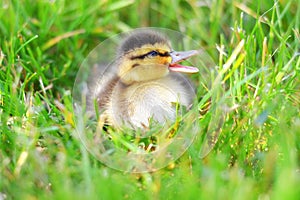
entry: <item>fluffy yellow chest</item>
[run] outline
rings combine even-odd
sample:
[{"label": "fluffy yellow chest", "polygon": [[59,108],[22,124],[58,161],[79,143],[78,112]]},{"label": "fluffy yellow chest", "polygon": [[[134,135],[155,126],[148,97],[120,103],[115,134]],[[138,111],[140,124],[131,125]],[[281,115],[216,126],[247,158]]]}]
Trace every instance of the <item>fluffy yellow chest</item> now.
[{"label": "fluffy yellow chest", "polygon": [[125,125],[133,127],[149,127],[149,121],[151,119],[159,123],[163,123],[167,120],[175,120],[176,114],[176,104],[179,103],[179,104],[187,107],[191,105],[194,97],[194,92],[189,81],[183,77],[173,75],[171,74],[163,78],[144,82],[135,83],[129,86],[125,86],[121,84],[117,84],[111,96],[111,100],[108,108],[108,112],[111,123],[120,126]]}]

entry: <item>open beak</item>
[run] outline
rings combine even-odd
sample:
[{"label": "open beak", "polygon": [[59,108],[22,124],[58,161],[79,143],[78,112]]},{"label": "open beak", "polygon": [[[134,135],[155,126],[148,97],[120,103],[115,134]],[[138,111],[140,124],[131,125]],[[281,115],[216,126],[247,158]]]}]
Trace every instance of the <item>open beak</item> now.
[{"label": "open beak", "polygon": [[170,54],[172,58],[172,62],[169,65],[169,70],[177,72],[192,73],[196,73],[199,71],[198,68],[190,66],[184,66],[177,63],[187,59],[192,56],[197,55],[199,52],[196,50],[191,50],[189,51],[184,51],[180,52],[172,51]]}]

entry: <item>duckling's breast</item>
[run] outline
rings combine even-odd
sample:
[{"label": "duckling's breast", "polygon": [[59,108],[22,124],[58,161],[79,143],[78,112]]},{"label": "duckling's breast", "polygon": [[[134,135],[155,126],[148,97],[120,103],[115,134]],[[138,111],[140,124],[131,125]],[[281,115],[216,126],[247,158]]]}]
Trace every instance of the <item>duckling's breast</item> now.
[{"label": "duckling's breast", "polygon": [[163,78],[149,81],[136,83],[126,86],[120,83],[116,85],[111,97],[111,101],[108,110],[109,114],[110,113],[112,124],[119,126],[128,125],[135,128],[138,127],[144,128],[149,126],[150,120],[161,124],[168,120],[174,121],[176,117],[176,111],[177,103],[188,108],[192,103],[195,96],[194,90],[190,82],[182,74],[172,73]]}]

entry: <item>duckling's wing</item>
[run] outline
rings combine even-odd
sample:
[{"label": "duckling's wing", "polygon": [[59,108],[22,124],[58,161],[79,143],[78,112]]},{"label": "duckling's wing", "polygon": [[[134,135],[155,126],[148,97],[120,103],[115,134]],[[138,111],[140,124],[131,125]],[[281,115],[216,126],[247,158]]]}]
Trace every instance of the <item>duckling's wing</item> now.
[{"label": "duckling's wing", "polygon": [[[87,98],[87,110],[95,114],[95,109],[99,109],[99,111],[103,110],[106,106],[110,100],[111,94],[118,80],[116,73],[112,71],[108,72],[107,71],[103,72],[103,68],[104,70],[106,66],[105,64],[96,64],[91,71],[91,74],[88,81],[88,85],[89,95],[85,98]],[[94,107],[98,105],[98,108]]]}]

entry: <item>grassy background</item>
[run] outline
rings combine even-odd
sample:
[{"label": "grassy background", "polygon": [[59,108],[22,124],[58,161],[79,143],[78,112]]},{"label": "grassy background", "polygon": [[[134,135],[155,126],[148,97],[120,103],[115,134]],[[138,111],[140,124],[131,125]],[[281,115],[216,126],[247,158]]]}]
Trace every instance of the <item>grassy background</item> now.
[{"label": "grassy background", "polygon": [[[173,1],[124,1],[120,2],[91,0],[66,1],[62,0],[1,0],[0,5],[0,160],[0,199],[41,199],[45,198],[68,199],[160,199],[288,199],[299,199],[300,193],[300,67],[300,15],[299,0],[262,1],[256,0]],[[72,120],[72,100],[71,93],[77,70],[85,57],[96,45],[113,34],[143,26],[163,27],[181,31],[196,40],[212,57],[220,67],[215,67],[222,75],[228,98],[228,111],[218,143],[211,153],[204,159],[198,159],[198,147],[196,143],[173,165],[152,174],[145,174],[141,177],[116,171],[106,167],[86,152],[81,143],[72,136],[75,132]],[[205,118],[201,123],[204,127],[208,123]]]}]

